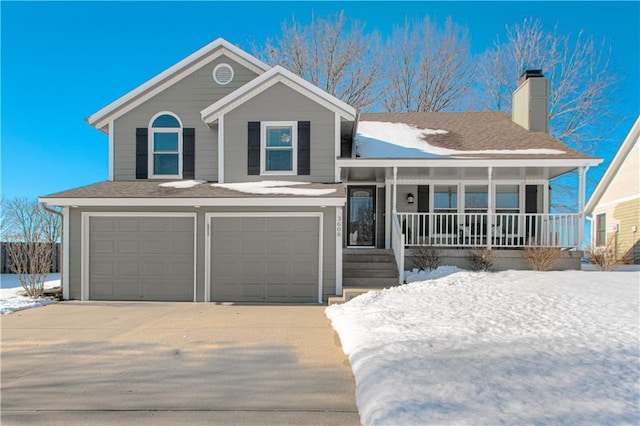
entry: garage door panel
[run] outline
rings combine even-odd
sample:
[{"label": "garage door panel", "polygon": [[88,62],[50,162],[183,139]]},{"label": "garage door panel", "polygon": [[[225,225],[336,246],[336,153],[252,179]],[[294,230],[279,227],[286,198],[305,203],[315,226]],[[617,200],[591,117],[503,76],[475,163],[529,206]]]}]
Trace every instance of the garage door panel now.
[{"label": "garage door panel", "polygon": [[140,252],[140,246],[139,241],[135,240],[120,240],[117,244],[117,253],[122,254],[129,254],[134,253],[136,254]]},{"label": "garage door panel", "polygon": [[261,302],[317,302],[318,298],[319,234],[319,222],[317,217],[212,217],[211,222],[211,278],[211,300],[218,301]]},{"label": "garage door panel", "polygon": [[140,228],[140,218],[117,218],[117,228],[119,232],[137,232]]},{"label": "garage door panel", "polygon": [[89,270],[89,298],[96,300],[165,300],[193,301],[194,265],[194,217],[104,217],[90,217],[89,252],[90,265]]}]

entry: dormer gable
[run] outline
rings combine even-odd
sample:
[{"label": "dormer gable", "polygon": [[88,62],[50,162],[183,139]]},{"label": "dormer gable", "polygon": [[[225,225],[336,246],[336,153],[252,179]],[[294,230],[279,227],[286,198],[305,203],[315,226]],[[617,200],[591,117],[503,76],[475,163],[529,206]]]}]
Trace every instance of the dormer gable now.
[{"label": "dormer gable", "polygon": [[[109,122],[118,118],[140,105],[149,99],[185,78],[209,63],[224,55],[258,74],[262,74],[272,67],[221,38],[218,38],[141,85],[122,96],[90,116],[86,120],[90,125],[106,133]],[[214,78],[229,78],[229,69],[219,68],[214,71]]]}]

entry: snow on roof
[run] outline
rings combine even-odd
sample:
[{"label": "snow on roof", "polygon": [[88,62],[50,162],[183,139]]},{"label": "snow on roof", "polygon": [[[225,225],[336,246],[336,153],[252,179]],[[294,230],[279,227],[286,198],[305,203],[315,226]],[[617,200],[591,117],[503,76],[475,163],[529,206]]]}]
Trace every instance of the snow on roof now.
[{"label": "snow on roof", "polygon": [[399,123],[371,121],[359,121],[356,137],[356,152],[358,157],[363,158],[429,158],[452,157],[471,154],[563,154],[564,151],[552,149],[526,149],[504,150],[458,150],[440,147],[430,144],[428,140],[429,136],[448,134],[446,130],[423,129],[403,123]]},{"label": "snow on roof", "polygon": [[294,188],[291,186],[305,185],[310,183],[308,182],[280,181],[260,181],[258,182],[251,182],[220,184],[212,184],[213,187],[219,187],[245,193],[267,195],[267,194],[282,195],[292,195],[315,196],[326,195],[334,193],[335,189]]},{"label": "snow on roof", "polygon": [[183,181],[179,181],[167,182],[159,184],[159,186],[163,187],[176,188],[189,188],[205,183],[205,181],[199,180],[185,180]]}]

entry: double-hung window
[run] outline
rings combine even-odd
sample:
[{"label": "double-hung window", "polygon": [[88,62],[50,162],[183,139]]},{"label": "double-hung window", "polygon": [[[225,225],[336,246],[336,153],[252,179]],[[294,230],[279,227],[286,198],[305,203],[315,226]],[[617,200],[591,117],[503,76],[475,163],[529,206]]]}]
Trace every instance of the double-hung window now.
[{"label": "double-hung window", "polygon": [[297,122],[261,122],[261,174],[268,175],[295,175],[297,170]]},{"label": "double-hung window", "polygon": [[182,172],[182,126],[178,118],[172,114],[168,113],[162,113],[152,119],[149,131],[150,148],[149,163],[149,168],[151,177],[160,178],[181,178]]}]

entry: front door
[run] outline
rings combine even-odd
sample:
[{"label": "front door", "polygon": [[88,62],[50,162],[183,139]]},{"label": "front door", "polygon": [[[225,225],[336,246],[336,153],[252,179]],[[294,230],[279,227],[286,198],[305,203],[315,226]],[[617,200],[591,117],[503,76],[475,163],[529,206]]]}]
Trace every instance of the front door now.
[{"label": "front door", "polygon": [[350,186],[348,189],[348,237],[347,246],[358,246],[371,247],[375,246],[375,196],[376,186]]}]

